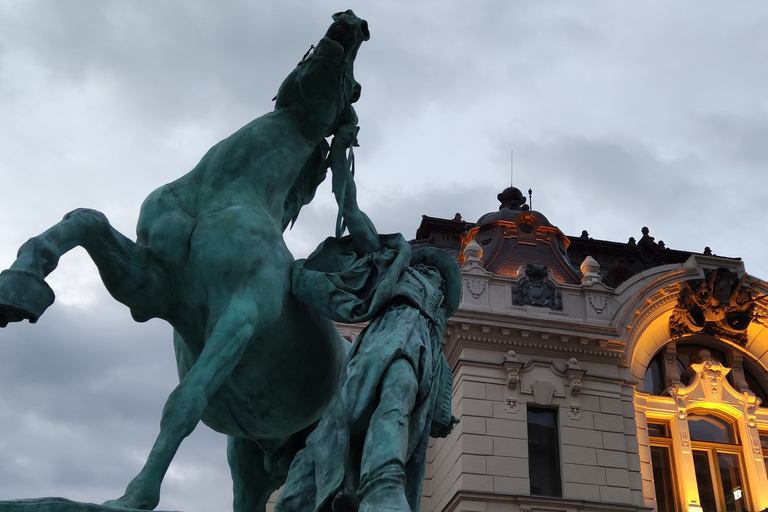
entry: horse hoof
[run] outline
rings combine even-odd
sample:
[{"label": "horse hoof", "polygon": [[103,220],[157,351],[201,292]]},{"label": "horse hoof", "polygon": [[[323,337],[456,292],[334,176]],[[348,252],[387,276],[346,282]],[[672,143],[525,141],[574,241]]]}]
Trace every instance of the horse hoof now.
[{"label": "horse hoof", "polygon": [[4,327],[10,322],[15,322],[27,319],[34,324],[47,308],[53,303],[55,296],[52,290],[43,279],[27,271],[13,269],[9,269],[0,273],[0,327]]}]

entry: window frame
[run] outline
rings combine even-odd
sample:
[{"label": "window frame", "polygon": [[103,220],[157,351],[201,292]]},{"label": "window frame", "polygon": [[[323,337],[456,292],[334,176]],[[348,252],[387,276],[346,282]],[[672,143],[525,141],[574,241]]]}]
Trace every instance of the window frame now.
[{"label": "window frame", "polygon": [[[653,472],[653,462],[663,460],[653,447],[664,447],[669,455],[669,463],[672,476],[669,483],[664,469],[653,475],[654,487],[657,478],[664,478],[663,490],[672,489],[675,495],[675,511],[688,510],[688,496],[694,496],[698,489],[706,496],[711,496],[717,511],[725,511],[734,506],[733,502],[726,503],[726,497],[733,499],[741,488],[740,510],[750,510],[763,502],[761,490],[765,484],[763,472],[768,476],[768,446],[763,442],[760,461],[754,437],[756,433],[768,437],[768,407],[759,401],[760,394],[753,392],[758,398],[757,402],[744,394],[734,386],[733,381],[742,382],[740,375],[757,377],[753,367],[748,369],[752,355],[714,338],[710,344],[688,339],[671,340],[658,349],[649,360],[645,372],[655,362],[662,374],[653,376],[663,384],[654,388],[672,385],[657,394],[647,392],[643,381],[639,382],[635,392],[636,411],[644,416],[646,425],[656,423],[668,425],[668,437],[651,435],[649,427],[646,448],[641,451],[641,461],[650,464]],[[715,360],[714,374],[704,373],[707,367],[686,368],[688,375],[680,379],[667,379],[667,372],[679,370],[680,361],[676,348],[678,344],[703,345],[702,349],[714,348],[726,357],[726,361]],[[727,440],[723,443],[691,440],[689,418],[696,415],[715,417],[728,423],[736,444],[728,444],[727,437],[711,437],[706,439]],[[706,451],[708,466],[703,466],[701,455],[697,455],[697,462],[700,468],[706,467],[706,477],[712,481],[698,488],[693,457],[693,452]],[[696,385],[688,391],[689,384],[682,383],[698,371],[700,375]],[[725,400],[725,387],[722,398],[710,378],[726,387],[730,401]],[[670,502],[663,500],[664,508],[669,508]],[[728,484],[729,489],[723,489],[723,480]],[[649,498],[655,489],[646,491]],[[700,472],[699,477],[704,478],[705,473]],[[768,388],[760,388],[768,394]],[[707,490],[711,484],[712,494]],[[763,377],[757,384],[762,385]]]},{"label": "window frame", "polygon": [[768,430],[758,430],[758,434],[759,436],[758,440],[760,441],[764,464],[765,466],[767,476],[768,474]]},{"label": "window frame", "polygon": [[712,481],[715,500],[717,501],[718,512],[727,512],[726,497],[724,493],[722,479],[719,468],[719,464],[718,455],[722,453],[736,455],[738,463],[739,473],[744,502],[744,511],[747,512],[751,510],[751,506],[749,494],[745,488],[746,473],[744,463],[743,447],[739,444],[735,445],[731,445],[698,441],[691,441],[691,453],[698,451],[707,453],[710,473],[712,476]]},{"label": "window frame", "polygon": [[[668,436],[653,436],[649,434],[649,450],[651,457],[651,471],[654,473],[652,448],[656,447],[663,448],[667,451],[668,459],[670,465],[669,470],[671,477],[668,488],[672,491],[673,498],[672,502],[673,506],[673,510],[668,512],[680,512],[685,509],[685,505],[681,499],[681,493],[677,490],[680,488],[678,481],[679,476],[678,471],[678,465],[674,453],[674,447],[672,434],[673,424],[671,419],[667,416],[658,416],[652,415],[647,418],[646,426],[652,424],[661,424],[666,425]],[[657,512],[658,510],[658,489],[656,489],[655,473],[654,475],[654,489],[657,500]]]},{"label": "window frame", "polygon": [[[560,414],[559,408],[534,405],[528,404],[526,408],[527,441],[528,455],[529,483],[529,491],[531,496],[536,496],[555,497],[559,498],[563,497],[563,483],[562,456],[560,448]],[[535,460],[540,462],[542,458],[536,457],[531,457],[531,428],[533,424],[530,416],[532,412],[537,413],[548,413],[553,415],[553,430],[554,438],[549,445],[554,454],[555,460],[549,462],[549,468],[554,470],[556,494],[544,494],[534,493],[533,482],[533,469],[532,465]]]}]

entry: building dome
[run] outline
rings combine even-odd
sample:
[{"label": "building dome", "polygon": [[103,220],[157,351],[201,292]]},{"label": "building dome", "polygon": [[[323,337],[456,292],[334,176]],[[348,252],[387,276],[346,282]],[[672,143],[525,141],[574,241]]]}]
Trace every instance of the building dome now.
[{"label": "building dome", "polygon": [[554,278],[559,282],[575,284],[580,281],[580,277],[569,261],[567,253],[568,238],[541,213],[530,209],[521,191],[513,187],[509,187],[496,196],[501,203],[498,210],[481,216],[465,237],[465,245],[474,239],[483,249],[483,265],[486,270],[499,274],[513,276],[517,275],[521,267],[530,263],[542,264],[553,271]]}]

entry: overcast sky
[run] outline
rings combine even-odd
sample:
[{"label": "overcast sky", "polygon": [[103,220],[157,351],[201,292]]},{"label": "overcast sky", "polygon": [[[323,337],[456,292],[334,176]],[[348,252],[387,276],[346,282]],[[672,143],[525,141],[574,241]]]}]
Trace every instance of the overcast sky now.
[{"label": "overcast sky", "polygon": [[[132,238],[140,204],[149,192],[189,171],[210,146],[273,107],[271,100],[283,78],[326,30],[332,13],[351,7],[370,24],[371,38],[360,50],[354,72],[363,89],[357,108],[361,127],[356,167],[360,204],[382,232],[400,231],[412,239],[423,215],[451,218],[459,211],[469,222],[499,207],[495,195],[510,184],[510,152],[514,149],[514,185],[533,190],[533,206],[569,236],[586,229],[596,239],[621,241],[640,237],[643,225],[669,248],[742,257],[750,274],[768,278],[764,234],[768,208],[768,3],[763,2],[659,1],[357,1],[69,0],[0,0],[0,269],[11,265],[18,246],[78,206],[99,209],[122,232]],[[106,295],[93,265],[80,248],[65,256],[49,279],[58,299],[37,325],[17,324],[0,331],[0,499],[57,496],[94,503],[117,497],[140,467],[157,432],[163,402],[176,383],[170,328],[161,321],[133,324],[127,310]],[[160,508],[195,512],[229,510],[232,496],[222,437],[201,425],[183,445],[165,481]],[[296,257],[305,256],[334,229],[335,203],[326,182],[286,238]]]}]

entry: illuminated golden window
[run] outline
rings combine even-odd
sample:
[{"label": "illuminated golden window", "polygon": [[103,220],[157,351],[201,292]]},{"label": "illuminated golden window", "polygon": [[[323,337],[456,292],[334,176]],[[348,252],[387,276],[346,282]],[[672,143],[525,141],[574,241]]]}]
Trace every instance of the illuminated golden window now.
[{"label": "illuminated golden window", "polygon": [[765,373],[759,363],[738,347],[700,336],[693,340],[672,342],[661,348],[647,365],[644,380],[638,388],[637,409],[646,417],[642,427],[647,428],[648,444],[640,459],[651,464],[657,512],[744,512],[768,508],[768,481],[765,477],[768,472],[768,417],[764,408],[768,403],[760,398],[766,395]]},{"label": "illuminated golden window", "polygon": [[648,422],[648,429],[652,466],[658,512],[678,512],[679,508],[676,498],[675,473],[672,458],[671,439],[669,423],[665,422]]},{"label": "illuminated golden window", "polygon": [[741,451],[733,423],[712,414],[703,415],[694,413],[688,416],[688,421],[695,471],[701,506],[706,511],[713,511],[743,512],[747,510],[742,480],[742,465],[740,461]]},{"label": "illuminated golden window", "polygon": [[768,475],[768,433],[760,433],[760,442],[763,454],[764,462],[766,468],[766,472]]},{"label": "illuminated golden window", "polygon": [[688,417],[688,426],[691,440],[713,443],[728,444],[732,445],[738,444],[737,437],[732,424],[726,420],[714,415],[704,415],[697,413],[691,413]]}]

